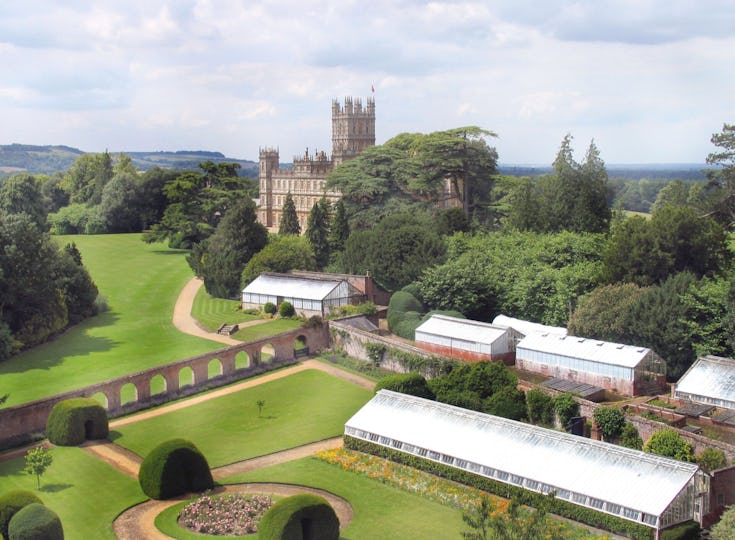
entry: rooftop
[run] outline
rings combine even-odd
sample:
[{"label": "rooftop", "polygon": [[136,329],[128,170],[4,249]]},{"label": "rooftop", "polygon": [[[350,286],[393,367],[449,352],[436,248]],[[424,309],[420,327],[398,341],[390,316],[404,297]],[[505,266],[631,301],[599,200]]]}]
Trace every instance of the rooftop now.
[{"label": "rooftop", "polygon": [[423,333],[449,337],[470,342],[489,344],[494,343],[497,339],[506,334],[508,328],[495,326],[487,323],[438,314],[434,314],[426,321],[416,328],[418,342],[419,338],[418,333],[425,332]]}]

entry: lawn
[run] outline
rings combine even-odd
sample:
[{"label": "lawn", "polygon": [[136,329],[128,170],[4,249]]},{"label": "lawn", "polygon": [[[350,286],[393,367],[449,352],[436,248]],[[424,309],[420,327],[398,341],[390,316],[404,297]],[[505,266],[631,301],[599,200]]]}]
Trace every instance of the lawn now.
[{"label": "lawn", "polygon": [[16,356],[0,364],[0,392],[10,394],[7,405],[22,403],[117,377],[146,368],[164,364],[222,347],[215,342],[183,334],[172,325],[173,306],[181,290],[192,274],[184,258],[186,252],[168,249],[162,244],[144,244],[139,234],[57,237],[59,244],[75,242],[101,294],[107,298],[110,310],[81,323],[53,341]]},{"label": "lawn", "polygon": [[291,330],[295,329],[301,326],[302,322],[297,319],[276,319],[271,321],[256,325],[245,327],[241,329],[231,337],[235,339],[245,342],[259,339]]},{"label": "lawn", "polygon": [[327,490],[349,501],[355,513],[354,520],[339,538],[343,540],[371,540],[377,538],[389,538],[393,540],[413,540],[419,538],[460,538],[464,527],[460,511],[358,474],[341,470],[338,466],[329,464],[316,458],[310,457],[257,470],[228,478],[226,483],[261,482],[293,483]]},{"label": "lawn", "polygon": [[213,297],[207,293],[203,286],[198,291],[193,304],[191,314],[200,324],[212,332],[215,331],[224,323],[235,324],[260,319],[260,316],[241,312],[241,302],[236,300],[222,299]]},{"label": "lawn", "polygon": [[66,539],[78,539],[113,540],[117,538],[113,532],[112,523],[116,516],[125,509],[147,499],[140,488],[138,482],[78,448],[64,447],[54,447],[53,451],[53,463],[41,479],[41,491],[36,490],[36,478],[23,472],[25,458],[21,457],[0,463],[0,493],[15,489],[24,489],[32,491],[41,498],[45,505],[58,514],[62,522]]},{"label": "lawn", "polygon": [[[345,381],[316,370],[308,370],[296,374],[162,415],[121,427],[111,433],[111,438],[117,443],[143,456],[159,443],[171,438],[182,437],[190,440],[205,454],[211,468],[341,435],[346,421],[372,397],[372,393]],[[260,399],[266,403],[259,417],[257,403]]]}]

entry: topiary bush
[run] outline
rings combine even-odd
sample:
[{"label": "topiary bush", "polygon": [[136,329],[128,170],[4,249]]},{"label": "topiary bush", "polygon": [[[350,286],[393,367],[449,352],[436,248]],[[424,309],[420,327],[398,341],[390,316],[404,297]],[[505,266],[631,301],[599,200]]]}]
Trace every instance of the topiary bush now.
[{"label": "topiary bush", "polygon": [[433,400],[435,399],[434,393],[429,386],[426,380],[421,374],[415,373],[405,373],[386,376],[379,380],[376,384],[375,391],[377,392],[382,389],[384,389]]},{"label": "topiary bush", "polygon": [[277,312],[277,307],[274,303],[270,302],[268,302],[264,304],[263,308],[263,312],[267,314],[275,315]]},{"label": "topiary bush", "polygon": [[65,446],[76,446],[88,439],[103,439],[108,437],[109,431],[109,424],[106,411],[98,402],[91,398],[74,398],[59,402],[53,408],[47,420],[46,434],[50,442],[56,445]]},{"label": "topiary bush", "polygon": [[339,521],[333,509],[324,498],[309,494],[302,494],[282,499],[275,504],[263,515],[259,525],[259,540],[339,540]]},{"label": "topiary bush", "polygon": [[64,540],[64,535],[61,520],[55,512],[42,504],[38,503],[31,503],[20,510],[14,515],[10,521],[8,529],[8,540]]},{"label": "topiary bush", "polygon": [[403,318],[407,312],[413,312],[422,313],[424,308],[420,301],[410,293],[403,291],[398,291],[391,296],[389,303],[387,314],[387,320],[389,328],[393,333],[395,327]]},{"label": "topiary bush", "polygon": [[283,318],[287,318],[295,316],[295,310],[292,304],[287,301],[283,301],[279,306],[278,311],[279,315]]},{"label": "topiary bush", "polygon": [[33,503],[43,503],[33,492],[25,490],[13,490],[0,495],[0,533],[3,538],[8,538],[8,526],[11,519],[17,512],[26,506]]},{"label": "topiary bush", "polygon": [[205,458],[192,442],[182,439],[173,439],[159,444],[146,456],[141,465],[139,473],[139,482],[144,493],[150,498],[159,500],[166,499],[190,492],[198,492],[213,488],[214,483],[208,463]]}]

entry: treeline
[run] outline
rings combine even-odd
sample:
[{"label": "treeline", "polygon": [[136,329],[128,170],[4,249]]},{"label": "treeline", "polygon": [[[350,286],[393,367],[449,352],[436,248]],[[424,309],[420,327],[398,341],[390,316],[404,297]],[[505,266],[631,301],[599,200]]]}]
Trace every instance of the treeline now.
[{"label": "treeline", "polygon": [[31,175],[19,175],[6,180],[0,188],[0,361],[15,353],[43,342],[96,312],[97,288],[83,265],[80,253],[73,244],[60,249],[47,233],[46,204],[39,182]]}]

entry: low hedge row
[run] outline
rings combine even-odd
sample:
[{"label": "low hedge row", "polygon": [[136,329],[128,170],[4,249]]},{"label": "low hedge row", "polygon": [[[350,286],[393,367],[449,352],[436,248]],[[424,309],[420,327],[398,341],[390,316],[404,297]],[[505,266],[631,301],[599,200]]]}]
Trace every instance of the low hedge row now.
[{"label": "low hedge row", "polygon": [[[506,498],[515,498],[519,503],[536,508],[543,502],[549,500],[543,494],[537,493],[426,459],[348,436],[344,436],[344,444],[346,448],[374,455],[428,472],[432,474]],[[560,499],[553,499],[548,512],[598,528],[639,540],[651,540],[653,536],[653,529],[621,518],[576,505]]]},{"label": "low hedge row", "polygon": [[106,410],[95,400],[91,398],[72,398],[58,403],[53,407],[47,420],[46,434],[50,442],[56,445],[65,446],[76,446],[81,444],[87,439],[97,440],[107,438],[109,433],[109,425]]},{"label": "low hedge row", "polygon": [[324,498],[309,494],[300,494],[280,500],[267,510],[261,519],[258,528],[258,538],[262,540],[339,540],[339,521],[334,510]]}]

